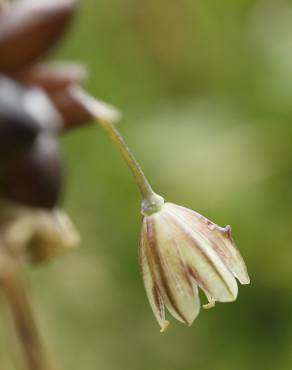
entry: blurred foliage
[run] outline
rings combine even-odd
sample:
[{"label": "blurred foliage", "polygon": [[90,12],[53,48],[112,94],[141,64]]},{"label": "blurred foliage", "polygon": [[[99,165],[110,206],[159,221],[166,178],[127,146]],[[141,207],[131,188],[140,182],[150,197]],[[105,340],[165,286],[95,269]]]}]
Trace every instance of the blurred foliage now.
[{"label": "blurred foliage", "polygon": [[[193,370],[203,368],[207,370],[290,370],[292,366],[292,296],[291,291],[292,227],[292,152],[291,147],[292,121],[292,3],[288,0],[224,0],[220,2],[213,0],[151,0],[138,2],[133,0],[82,0],[76,21],[53,58],[84,60],[92,73],[86,87],[90,92],[117,105],[125,113],[121,129],[157,191],[167,199],[194,209],[221,225],[232,224],[234,236],[248,265],[252,284],[241,288],[238,300],[233,304],[218,304],[212,311],[203,311],[190,329],[174,321],[169,330],[161,336],[149,307],[139,274],[137,259],[137,242],[140,224],[139,195],[124,163],[105,135],[96,127],[88,127],[62,138],[63,151],[68,167],[68,179],[65,205],[83,234],[83,247],[65,258],[29,272],[30,285],[41,325],[60,364],[59,369],[85,370]],[[6,370],[15,369],[15,362],[2,319],[0,333],[1,367]]]}]

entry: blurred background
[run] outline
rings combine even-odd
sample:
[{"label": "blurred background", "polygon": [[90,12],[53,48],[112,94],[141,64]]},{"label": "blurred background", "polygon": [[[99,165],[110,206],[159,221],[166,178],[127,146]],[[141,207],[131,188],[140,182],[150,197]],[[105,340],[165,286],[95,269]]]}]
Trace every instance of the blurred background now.
[{"label": "blurred background", "polygon": [[[203,310],[190,329],[173,320],[168,331],[162,335],[151,312],[140,277],[137,259],[139,229],[141,220],[139,195],[129,172],[113,145],[98,127],[90,126],[62,137],[62,147],[67,167],[67,188],[63,205],[78,226],[83,238],[82,247],[64,258],[29,271],[30,287],[39,321],[49,346],[56,356],[60,369],[81,370],[198,370],[247,370],[274,369],[287,370],[292,368],[292,227],[292,152],[291,148],[292,122],[292,4],[290,0],[221,0],[146,0],[81,0],[78,16],[51,59],[84,61],[91,72],[86,87],[92,94],[119,107],[124,114],[120,129],[148,175],[156,191],[168,200],[196,210],[220,225],[232,224],[234,237],[247,263],[252,285],[241,287],[238,299],[234,304],[218,304],[210,311]],[[0,352],[2,369],[15,370],[16,363],[5,321],[0,320]]]}]

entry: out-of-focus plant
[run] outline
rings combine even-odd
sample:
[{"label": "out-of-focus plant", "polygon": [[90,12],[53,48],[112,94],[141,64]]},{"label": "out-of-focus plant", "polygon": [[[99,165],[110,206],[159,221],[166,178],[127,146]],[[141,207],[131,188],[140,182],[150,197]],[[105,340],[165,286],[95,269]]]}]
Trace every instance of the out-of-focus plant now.
[{"label": "out-of-focus plant", "polygon": [[28,369],[42,370],[54,368],[46,353],[32,312],[23,277],[23,265],[27,262],[39,262],[52,258],[77,245],[80,238],[78,232],[68,216],[59,207],[60,199],[63,188],[63,166],[58,147],[58,136],[72,128],[87,122],[91,117],[70,95],[68,87],[83,81],[86,76],[86,71],[82,65],[71,63],[48,65],[40,61],[63,34],[75,11],[76,5],[75,0],[45,0],[39,1],[23,0],[18,2],[0,2],[0,173],[0,284],[11,314],[22,351],[24,362]]}]

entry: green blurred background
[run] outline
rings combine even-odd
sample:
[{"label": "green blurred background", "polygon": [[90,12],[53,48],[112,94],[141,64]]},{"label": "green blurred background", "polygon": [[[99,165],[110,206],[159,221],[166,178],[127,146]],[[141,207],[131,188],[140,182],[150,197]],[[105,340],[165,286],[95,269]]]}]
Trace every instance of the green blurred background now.
[{"label": "green blurred background", "polygon": [[[292,149],[292,3],[288,0],[221,0],[82,0],[78,14],[71,28],[55,53],[53,59],[84,61],[91,73],[86,87],[93,94],[118,106],[124,115],[120,128],[156,190],[168,200],[194,209],[221,225],[232,224],[234,237],[247,263],[252,285],[241,287],[238,299],[234,304],[218,304],[210,311],[203,310],[190,329],[174,321],[168,331],[162,336],[151,312],[141,281],[137,259],[137,244],[141,219],[139,212],[139,195],[126,166],[109,140],[97,126],[90,126],[69,134],[62,141],[68,180],[64,206],[78,226],[83,237],[82,247],[58,261],[29,271],[30,288],[42,330],[46,335],[49,347],[55,354],[61,370],[222,370],[290,370],[292,366],[292,206]],[[12,370],[17,367],[5,321],[1,319],[0,330],[1,370]]]}]

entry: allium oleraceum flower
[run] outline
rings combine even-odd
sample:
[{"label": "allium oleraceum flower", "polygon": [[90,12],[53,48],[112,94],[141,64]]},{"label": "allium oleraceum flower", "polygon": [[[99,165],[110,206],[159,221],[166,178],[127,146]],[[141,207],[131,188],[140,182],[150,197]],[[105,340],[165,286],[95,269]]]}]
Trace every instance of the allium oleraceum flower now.
[{"label": "allium oleraceum flower", "polygon": [[209,308],[214,305],[215,301],[226,302],[233,301],[237,298],[238,289],[235,277],[243,284],[249,284],[249,279],[244,262],[232,239],[230,225],[223,229],[201,215],[189,209],[170,203],[165,203],[159,211],[143,218],[140,246],[140,259],[142,274],[148,298],[154,314],[163,332],[169,323],[165,318],[165,306],[174,317],[190,326],[200,311],[200,301],[198,293],[198,286],[204,291],[209,301],[205,308]]},{"label": "allium oleraceum flower", "polygon": [[243,284],[249,284],[249,279],[244,262],[232,239],[230,226],[222,228],[192,210],[170,203],[164,203],[164,199],[153,191],[140,166],[126,144],[114,123],[119,118],[116,110],[100,101],[96,101],[79,88],[74,87],[70,92],[76,101],[95,118],[116,146],[127,163],[141,192],[143,221],[140,243],[140,261],[143,280],[152,310],[163,332],[169,323],[165,318],[165,306],[176,319],[190,326],[200,311],[200,301],[198,293],[198,286],[204,291],[209,302],[204,308],[213,308],[215,301],[226,302],[233,301],[237,298],[238,289],[236,278]]}]

